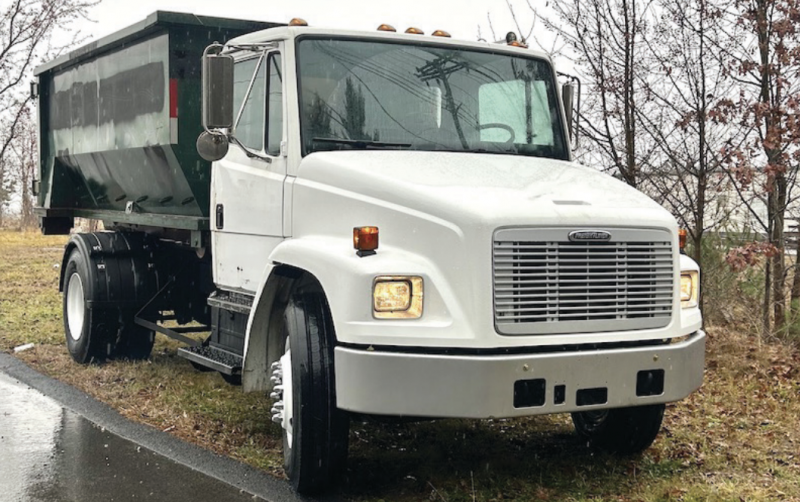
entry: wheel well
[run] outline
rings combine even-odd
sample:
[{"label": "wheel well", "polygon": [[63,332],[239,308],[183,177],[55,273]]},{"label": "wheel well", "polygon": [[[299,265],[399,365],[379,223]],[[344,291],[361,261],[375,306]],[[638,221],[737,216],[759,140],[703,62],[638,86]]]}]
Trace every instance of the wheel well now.
[{"label": "wheel well", "polygon": [[270,391],[273,385],[269,380],[269,369],[272,363],[280,359],[285,351],[283,336],[283,312],[292,294],[297,291],[316,292],[325,293],[318,279],[310,272],[290,265],[280,264],[273,269],[256,304],[250,318],[243,372],[243,388],[245,392]]}]

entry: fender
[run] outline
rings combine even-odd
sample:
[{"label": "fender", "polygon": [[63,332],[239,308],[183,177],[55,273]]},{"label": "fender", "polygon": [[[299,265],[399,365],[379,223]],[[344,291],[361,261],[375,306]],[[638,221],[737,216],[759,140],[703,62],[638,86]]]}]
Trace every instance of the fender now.
[{"label": "fender", "polygon": [[[354,251],[351,239],[322,236],[311,236],[286,240],[274,249],[263,272],[260,285],[255,297],[246,332],[243,369],[243,388],[244,392],[267,391],[273,386],[269,380],[269,365],[283,354],[284,349],[281,337],[282,309],[275,310],[275,306],[287,303],[292,282],[303,274],[309,274],[317,280],[326,294],[335,326],[341,326],[344,320],[353,321],[374,322],[369,294],[374,277],[387,274],[419,274],[428,279],[432,276],[442,277],[436,265],[424,257],[391,247],[381,248],[377,255],[363,258],[358,257]],[[441,298],[429,280],[426,285],[426,299]],[[363,292],[363,299],[358,296]],[[448,310],[440,307],[439,311]]]},{"label": "fender", "polygon": [[[274,308],[286,302],[293,282],[304,272],[313,275],[322,286],[324,291],[336,290],[331,285],[333,272],[342,265],[340,257],[331,253],[331,249],[352,247],[352,243],[346,239],[320,238],[287,239],[274,249],[262,274],[262,278],[254,299],[253,306],[248,322],[245,339],[243,370],[243,388],[244,392],[269,391],[273,385],[269,380],[269,365],[280,358],[285,350],[281,343],[283,310]],[[335,275],[348,275],[339,271]]]},{"label": "fender", "polygon": [[150,259],[150,244],[144,234],[129,234],[117,232],[76,233],[69,241],[65,247],[59,279],[59,291],[63,293],[66,267],[70,255],[75,248],[87,259],[89,264],[101,269],[102,273],[97,275],[98,282],[93,289],[99,295],[91,300],[93,304],[107,303],[117,307],[129,306],[134,309],[149,300],[158,288],[159,275],[148,266]]}]

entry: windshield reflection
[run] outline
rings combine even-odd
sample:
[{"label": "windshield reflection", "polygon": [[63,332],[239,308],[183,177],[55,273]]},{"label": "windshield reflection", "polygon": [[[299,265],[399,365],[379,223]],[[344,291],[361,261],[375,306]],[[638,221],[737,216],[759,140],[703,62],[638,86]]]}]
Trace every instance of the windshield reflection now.
[{"label": "windshield reflection", "polygon": [[420,44],[411,45],[364,40],[305,37],[298,41],[298,61],[300,89],[301,125],[304,154],[318,151],[364,149],[385,149],[482,152],[537,156],[561,159],[568,159],[551,65],[543,60],[504,54]]}]

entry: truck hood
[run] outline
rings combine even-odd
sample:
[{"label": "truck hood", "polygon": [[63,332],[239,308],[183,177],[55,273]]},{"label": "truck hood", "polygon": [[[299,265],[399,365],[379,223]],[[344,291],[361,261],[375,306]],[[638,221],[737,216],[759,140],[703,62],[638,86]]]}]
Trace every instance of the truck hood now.
[{"label": "truck hood", "polygon": [[473,224],[479,221],[500,226],[515,225],[563,225],[648,226],[673,227],[675,223],[671,215],[647,196],[612,177],[575,163],[548,159],[507,155],[438,152],[378,151],[315,152],[305,158],[299,168],[298,181],[315,184],[318,189],[335,191],[355,197],[372,199],[381,206],[388,204],[407,208],[441,218],[463,228],[460,220],[466,218]]},{"label": "truck hood", "polygon": [[[385,151],[344,151],[312,153],[302,160],[295,179],[287,186],[290,193],[289,238],[273,255],[271,260],[311,271],[325,290],[337,292],[328,296],[340,341],[364,345],[466,347],[501,347],[625,341],[669,338],[678,324],[656,329],[557,335],[500,335],[496,331],[494,305],[494,242],[499,228],[525,229],[520,234],[536,243],[540,234],[566,240],[569,230],[608,229],[612,236],[626,235],[617,229],[650,229],[672,243],[674,262],[678,261],[676,223],[670,214],[646,196],[613,178],[570,162],[487,154]],[[414,323],[375,320],[368,300],[376,276],[412,275],[422,277],[425,285],[425,315]],[[362,260],[353,250],[352,228],[372,225],[381,229],[378,253]],[[680,310],[677,293],[673,299],[676,313]]]}]

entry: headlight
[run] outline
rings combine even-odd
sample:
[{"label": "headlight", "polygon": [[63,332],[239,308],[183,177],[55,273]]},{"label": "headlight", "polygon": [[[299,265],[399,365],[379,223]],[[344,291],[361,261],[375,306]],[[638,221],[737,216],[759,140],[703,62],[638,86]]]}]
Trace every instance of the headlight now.
[{"label": "headlight", "polygon": [[378,319],[416,319],[421,317],[423,304],[423,281],[421,277],[387,276],[375,278],[373,289],[373,316]]},{"label": "headlight", "polygon": [[699,289],[699,275],[697,271],[685,271],[681,273],[680,291],[681,299],[681,305],[683,309],[698,307]]}]

